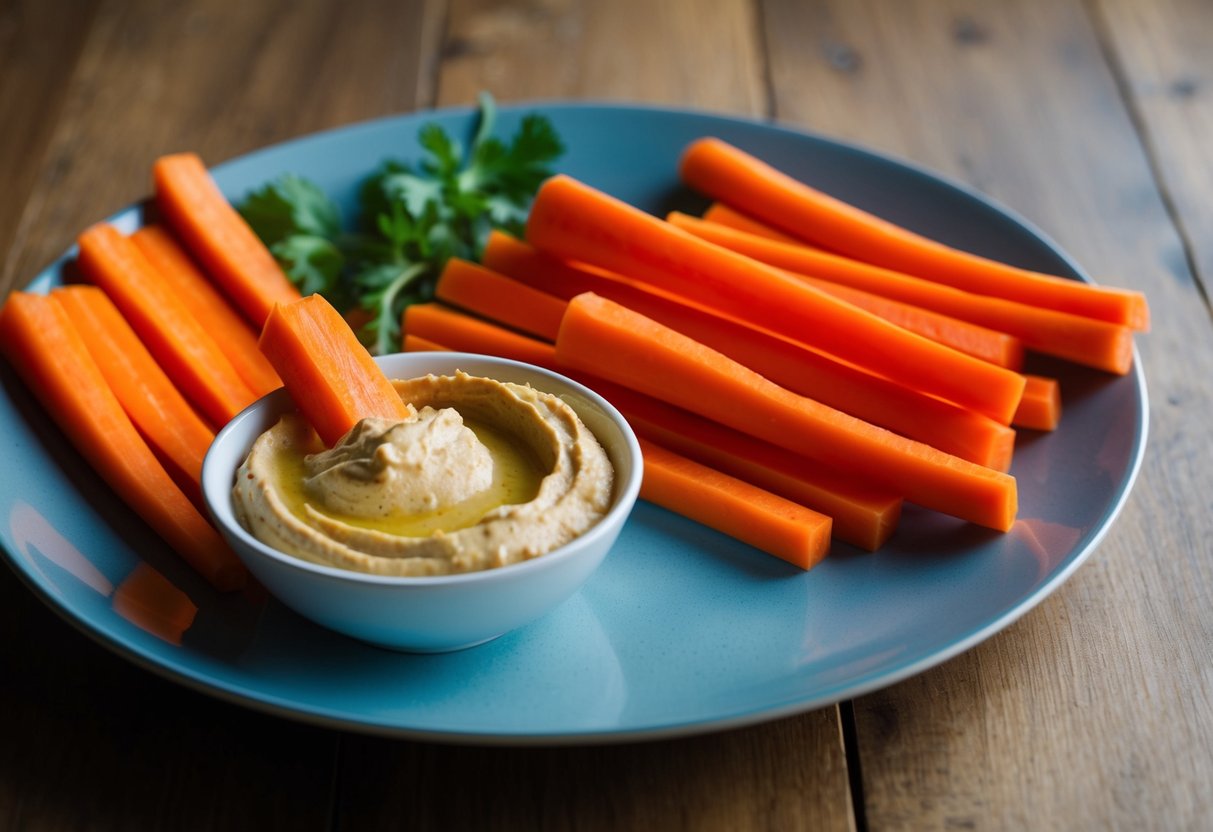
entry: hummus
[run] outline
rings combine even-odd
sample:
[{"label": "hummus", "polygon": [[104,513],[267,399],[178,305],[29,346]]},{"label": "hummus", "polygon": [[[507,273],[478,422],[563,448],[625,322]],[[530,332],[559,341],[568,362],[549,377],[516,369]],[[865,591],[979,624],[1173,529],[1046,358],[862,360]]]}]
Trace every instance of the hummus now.
[{"label": "hummus", "polygon": [[366,573],[419,576],[467,572],[494,568],[543,555],[587,531],[607,512],[613,489],[613,469],[601,445],[568,405],[559,398],[525,386],[457,373],[453,376],[430,376],[394,383],[411,414],[402,422],[364,418],[332,449],[325,449],[302,417],[290,413],[258,438],[238,473],[232,494],[237,518],[254,536],[271,546],[309,561]]}]

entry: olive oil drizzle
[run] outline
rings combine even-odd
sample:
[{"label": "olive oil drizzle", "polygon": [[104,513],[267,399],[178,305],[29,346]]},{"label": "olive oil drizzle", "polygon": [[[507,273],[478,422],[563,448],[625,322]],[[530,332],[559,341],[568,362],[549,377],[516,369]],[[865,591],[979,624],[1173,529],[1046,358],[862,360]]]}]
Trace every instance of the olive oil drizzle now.
[{"label": "olive oil drizzle", "polygon": [[371,518],[359,517],[327,510],[308,499],[303,483],[305,477],[304,454],[299,448],[278,448],[274,463],[274,474],[277,480],[277,488],[290,512],[306,522],[305,506],[334,520],[352,526],[404,537],[428,537],[437,532],[452,532],[475,525],[490,511],[504,505],[512,505],[530,502],[538,493],[544,474],[531,452],[522,444],[490,425],[465,418],[465,423],[488,449],[494,464],[492,483],[488,489],[458,504],[422,514]]}]

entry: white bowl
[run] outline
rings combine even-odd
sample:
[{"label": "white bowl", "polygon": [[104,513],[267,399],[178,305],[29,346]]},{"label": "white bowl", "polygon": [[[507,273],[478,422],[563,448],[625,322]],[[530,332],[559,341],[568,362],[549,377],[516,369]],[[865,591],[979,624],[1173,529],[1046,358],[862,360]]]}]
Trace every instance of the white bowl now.
[{"label": "white bowl", "polygon": [[310,563],[259,542],[235,520],[231,495],[235,472],[256,439],[294,405],[285,390],[277,390],[249,406],[219,432],[203,463],[202,485],[205,501],[220,531],[252,573],[277,598],[298,613],[326,627],[364,641],[393,649],[417,652],[438,652],[459,649],[482,643],[535,620],[574,594],[597,568],[616,539],[636,501],[642,476],[642,455],[634,433],[617,410],[591,390],[556,373],[516,361],[463,353],[399,353],[376,359],[390,378],[408,379],[428,374],[449,375],[458,370],[503,381],[522,383],[559,396],[571,406],[602,444],[615,468],[615,487],[608,513],[593,528],[566,545],[534,559],[486,571],[433,577],[403,577],[371,575]]}]

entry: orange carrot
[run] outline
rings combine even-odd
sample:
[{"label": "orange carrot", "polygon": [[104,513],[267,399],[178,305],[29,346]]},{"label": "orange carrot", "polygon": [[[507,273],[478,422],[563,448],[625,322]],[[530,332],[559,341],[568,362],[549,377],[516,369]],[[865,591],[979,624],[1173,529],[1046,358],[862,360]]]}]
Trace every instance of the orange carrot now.
[{"label": "orange carrot", "polygon": [[1147,300],[1140,292],[1097,286],[1022,269],[947,246],[879,218],[802,183],[737,148],[713,137],[694,141],[685,151],[680,164],[681,178],[692,187],[793,236],[853,258],[962,289],[1143,330],[1149,327]]},{"label": "orange carrot", "polygon": [[482,266],[457,258],[450,258],[435,286],[435,296],[440,300],[521,331],[550,341],[555,339],[565,304],[550,294],[532,289]]},{"label": "orange carrot", "polygon": [[1015,478],[899,436],[784,389],[716,351],[620,305],[588,293],[574,298],[569,304],[556,343],[558,360],[563,364],[599,376],[687,409],[841,470],[852,471],[923,506],[1005,532],[1014,521],[1017,504]]},{"label": "orange carrot", "polygon": [[131,239],[157,271],[167,286],[179,296],[215,341],[248,387],[260,397],[281,386],[281,380],[257,346],[257,333],[218,291],[171,234],[160,226],[146,226],[134,232]]},{"label": "orange carrot", "polygon": [[211,336],[198,321],[184,302],[165,285],[157,271],[131,240],[106,223],[88,228],[78,239],[79,248],[78,263],[83,276],[104,290],[183,394],[216,426],[222,426],[258,397],[243,381]]},{"label": "orange carrot", "polygon": [[652,284],[700,304],[731,315],[745,315],[747,321],[799,341],[876,374],[984,414],[1007,425],[1023,392],[1024,381],[1019,375],[939,345],[795,280],[784,272],[705,241],[564,175],[548,178],[533,202],[527,225],[527,237],[536,247],[562,258],[581,260]]},{"label": "orange carrot", "polygon": [[[445,317],[425,316],[432,338],[406,335],[406,351],[451,349],[485,353],[528,362],[571,375],[616,405],[638,434],[679,453],[833,518],[833,536],[871,552],[883,545],[895,528],[903,505],[900,497],[755,438],[608,381],[564,367],[557,362],[554,347],[453,311]],[[471,324],[466,327],[460,324],[461,317]]]},{"label": "orange carrot", "polygon": [[700,342],[782,386],[841,411],[974,462],[1004,471],[1009,469],[1014,446],[1014,431],[990,418],[866,372],[787,339],[619,277],[556,260],[506,235],[498,234],[489,238],[483,258],[539,289],[552,291],[566,298],[588,291],[617,302]]},{"label": "orange carrot", "polygon": [[803,241],[772,227],[736,210],[723,202],[716,201],[711,204],[703,215],[703,220],[777,241],[805,245],[809,245]]},{"label": "orange carrot", "polygon": [[63,308],[78,332],[87,333],[86,347],[125,412],[144,438],[158,454],[183,490],[198,507],[203,506],[200,486],[202,462],[214,437],[213,431],[206,425],[176,388],[105,293],[98,286],[72,285],[55,289],[51,295]]},{"label": "orange carrot", "polygon": [[1021,340],[1011,335],[923,308],[827,281],[796,275],[811,285],[831,295],[868,311],[888,321],[929,339],[994,365],[1017,371],[1021,370],[1024,359],[1024,346]]},{"label": "orange carrot", "polygon": [[554,256],[540,251],[534,245],[494,228],[488,236],[480,259],[484,267],[522,282],[539,290],[566,300],[589,289],[583,287],[597,284],[600,279],[608,278],[639,286],[638,282],[621,275],[587,264]]},{"label": "orange carrot", "polygon": [[1054,379],[1033,375],[1026,375],[1025,394],[1015,415],[1013,423],[1018,427],[1046,431],[1054,430],[1060,421],[1062,407],[1059,383]]},{"label": "orange carrot", "polygon": [[1127,327],[985,295],[980,295],[801,246],[783,244],[709,223],[682,221],[684,229],[708,241],[789,272],[794,277],[818,285],[819,279],[847,286],[935,311],[1015,336],[1029,349],[1113,373],[1125,374],[1132,365],[1132,332]]},{"label": "orange carrot", "polygon": [[870,551],[878,550],[894,531],[901,512],[902,500],[887,490],[865,484],[826,466],[789,453],[784,449],[620,386],[596,380],[582,379],[619,409],[639,436],[724,473],[829,516],[833,521],[832,535],[840,540]]},{"label": "orange carrot", "polygon": [[[796,278],[810,283],[819,289],[930,339],[991,363],[1018,371],[1023,359],[1023,345],[1017,338],[994,330],[870,293],[827,281],[820,281],[797,274]],[[482,257],[484,266],[546,292],[566,299],[583,291],[592,291],[609,296],[599,285],[604,278],[624,281],[639,286],[636,281],[581,263],[566,262],[540,252],[526,243],[497,230],[490,233]],[[671,212],[668,218],[672,224],[681,226],[685,222],[702,222],[679,212]],[[652,286],[643,291],[656,291]]]},{"label": "orange carrot", "polygon": [[[798,273],[796,277],[822,291],[861,308],[919,335],[990,363],[1018,371],[1023,364],[1024,350],[1022,342],[1016,337],[927,309],[898,301],[877,294]],[[674,225],[694,233],[705,221],[674,210],[667,215],[667,220]]]},{"label": "orange carrot", "polygon": [[290,282],[269,251],[218,188],[202,161],[196,154],[182,153],[162,157],[154,163],[155,200],[157,209],[210,276],[253,324],[260,328],[276,303],[286,303],[299,298],[299,292]]},{"label": "orange carrot", "polygon": [[449,351],[451,348],[444,346],[433,340],[416,335],[405,334],[402,339],[402,347],[404,352],[420,352]]},{"label": "orange carrot", "polygon": [[550,345],[479,319],[461,313],[437,303],[410,304],[405,310],[402,326],[406,338],[411,335],[447,345],[461,351],[509,358],[553,369],[554,353]]},{"label": "orange carrot", "polygon": [[830,518],[745,482],[716,471],[642,439],[641,445],[644,456],[644,474],[640,494],[642,498],[736,538],[805,570],[809,569],[828,554],[831,522]]},{"label": "orange carrot", "polygon": [[115,589],[111,602],[116,613],[142,629],[172,644],[181,645],[185,632],[193,625],[198,608],[189,596],[146,562],[140,562]]},{"label": "orange carrot", "polygon": [[408,410],[388,379],[338,311],[320,295],[311,296],[276,306],[267,319],[260,338],[260,345],[303,415],[327,446],[332,446],[363,418],[370,417],[398,420],[407,418]]},{"label": "orange carrot", "polygon": [[124,412],[62,306],[49,296],[18,292],[11,295],[0,312],[0,349],[50,416],[94,470],[145,521],[192,566],[218,589],[231,590],[243,586],[247,573],[242,564],[165,471]]}]

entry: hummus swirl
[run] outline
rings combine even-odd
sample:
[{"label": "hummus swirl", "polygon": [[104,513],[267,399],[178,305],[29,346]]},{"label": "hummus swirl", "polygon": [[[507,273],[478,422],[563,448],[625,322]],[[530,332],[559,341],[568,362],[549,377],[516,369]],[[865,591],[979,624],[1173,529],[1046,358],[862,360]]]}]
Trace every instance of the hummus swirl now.
[{"label": "hummus swirl", "polygon": [[363,419],[333,449],[323,449],[313,431],[298,415],[288,414],[258,439],[237,474],[233,497],[237,518],[256,537],[271,546],[309,561],[362,572],[387,575],[436,575],[489,569],[540,556],[586,532],[606,513],[612,495],[613,469],[598,440],[561,399],[526,386],[457,373],[453,376],[431,376],[393,383],[411,411],[404,422]]},{"label": "hummus swirl", "polygon": [[371,418],[360,421],[334,448],[307,456],[304,461],[306,473],[302,488],[319,508],[359,517],[389,517],[395,514],[415,515],[438,510],[461,502],[487,490],[492,485],[494,462],[490,451],[466,425],[458,411],[450,407],[439,410],[426,406],[420,412],[410,404],[411,419],[400,422]]}]

